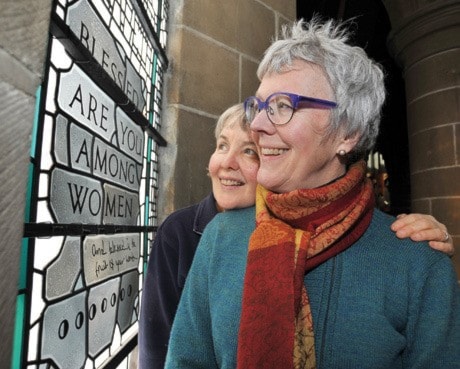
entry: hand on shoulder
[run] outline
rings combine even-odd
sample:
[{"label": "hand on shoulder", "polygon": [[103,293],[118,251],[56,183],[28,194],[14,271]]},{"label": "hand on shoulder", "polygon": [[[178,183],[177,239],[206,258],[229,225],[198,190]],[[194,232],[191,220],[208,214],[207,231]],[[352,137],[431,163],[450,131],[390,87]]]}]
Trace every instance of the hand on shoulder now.
[{"label": "hand on shoulder", "polygon": [[391,228],[395,233],[398,238],[410,238],[414,241],[427,241],[432,248],[445,253],[452,257],[455,251],[452,238],[449,234],[445,225],[437,221],[433,216],[425,214],[413,213],[411,214],[401,214],[397,216],[397,220],[391,225]]}]

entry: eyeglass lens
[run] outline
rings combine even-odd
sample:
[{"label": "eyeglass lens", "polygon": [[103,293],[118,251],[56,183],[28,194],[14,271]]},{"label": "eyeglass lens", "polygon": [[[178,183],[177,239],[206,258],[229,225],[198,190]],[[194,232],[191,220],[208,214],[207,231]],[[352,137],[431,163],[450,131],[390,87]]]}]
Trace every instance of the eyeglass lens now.
[{"label": "eyeglass lens", "polygon": [[268,118],[273,124],[279,125],[286,124],[292,117],[294,110],[293,104],[291,99],[289,96],[282,94],[276,94],[271,96],[269,100],[265,102],[260,102],[256,97],[252,97],[248,98],[245,105],[246,111],[246,115],[248,122],[252,122],[257,114],[263,109],[265,110]]}]

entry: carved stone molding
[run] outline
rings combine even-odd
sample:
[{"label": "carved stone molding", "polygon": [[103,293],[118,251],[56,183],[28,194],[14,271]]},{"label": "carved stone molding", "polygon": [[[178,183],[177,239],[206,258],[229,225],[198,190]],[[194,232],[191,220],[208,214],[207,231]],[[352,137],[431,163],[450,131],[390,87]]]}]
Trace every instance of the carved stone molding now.
[{"label": "carved stone molding", "polygon": [[451,48],[460,46],[460,2],[457,0],[431,1],[418,1],[396,0],[394,1],[383,1],[389,15],[392,27],[388,40],[388,48],[391,53],[404,69],[421,59],[427,56],[438,53]]}]

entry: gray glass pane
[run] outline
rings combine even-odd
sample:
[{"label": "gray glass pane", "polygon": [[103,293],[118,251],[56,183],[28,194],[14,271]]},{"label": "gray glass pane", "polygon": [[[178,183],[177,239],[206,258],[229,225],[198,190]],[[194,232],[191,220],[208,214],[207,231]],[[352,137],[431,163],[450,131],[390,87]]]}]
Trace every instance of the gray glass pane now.
[{"label": "gray glass pane", "polygon": [[43,337],[41,355],[43,359],[52,359],[59,368],[82,368],[86,359],[86,328],[86,292],[71,297],[58,303],[52,305],[48,305],[44,312],[43,325]]},{"label": "gray glass pane", "polygon": [[93,154],[93,174],[98,177],[120,185],[132,190],[138,191],[141,176],[142,166],[118,150],[115,149],[96,138],[94,141]]},{"label": "gray glass pane", "polygon": [[56,161],[61,164],[68,166],[69,165],[68,160],[67,144],[68,140],[67,134],[68,124],[68,120],[60,114],[56,118],[56,123],[54,141],[54,150]]},{"label": "gray glass pane", "polygon": [[144,80],[142,79],[134,68],[129,60],[127,60],[126,67],[126,83],[125,92],[130,99],[137,107],[141,111],[145,108],[146,101],[144,96],[146,88]]},{"label": "gray glass pane", "polygon": [[66,237],[64,241],[63,246],[59,255],[46,270],[46,282],[45,286],[47,299],[53,300],[55,298],[70,294],[73,290],[79,276],[81,263],[80,256],[80,237]]},{"label": "gray glass pane", "polygon": [[120,327],[122,334],[132,323],[138,319],[138,312],[134,304],[137,300],[138,293],[139,287],[139,277],[137,272],[133,272],[123,275],[121,284],[120,288],[118,308],[118,323]]},{"label": "gray glass pane", "polygon": [[83,261],[85,280],[87,285],[92,285],[108,278],[116,276],[129,270],[137,269],[139,264],[140,250],[140,234],[121,234],[119,235],[107,235],[87,236],[83,243]]},{"label": "gray glass pane", "polygon": [[131,193],[110,185],[106,184],[103,186],[105,193],[105,203],[103,224],[131,225],[136,225],[137,223],[139,212],[139,195]]},{"label": "gray glass pane", "polygon": [[[90,4],[85,0],[80,0],[69,7],[67,22],[69,26],[88,50],[120,88],[124,91],[126,95],[137,107],[141,112],[146,104],[146,100],[145,95],[146,91],[145,84],[124,54],[123,49],[117,44],[112,36]],[[125,27],[129,27],[131,23],[126,23]]]},{"label": "gray glass pane", "polygon": [[71,29],[79,38],[83,45],[90,51],[93,56],[106,71],[110,75],[120,88],[124,89],[124,83],[126,70],[120,54],[116,46],[113,38],[95,12],[90,4],[85,0],[80,0],[69,6],[67,13],[67,23]]},{"label": "gray glass pane", "polygon": [[101,223],[103,206],[103,191],[99,182],[84,176],[76,174],[57,168],[52,171],[51,178],[50,204],[59,223]]},{"label": "gray glass pane", "polygon": [[81,278],[83,278],[81,274],[79,274],[78,279],[75,285],[75,290],[79,290],[83,288],[84,287],[83,283],[83,279]]},{"label": "gray glass pane", "polygon": [[59,76],[59,89],[57,99],[60,108],[72,117],[77,121],[83,124],[92,131],[98,134],[109,142],[115,131],[115,125],[114,121],[115,113],[115,103],[98,87],[89,78],[80,68],[73,64],[70,71],[61,72]]},{"label": "gray glass pane", "polygon": [[[65,143],[70,147],[71,165],[72,168],[80,170],[87,173],[91,173],[93,155],[92,154],[93,140],[93,136],[87,131],[81,128],[75,124],[71,122],[70,129],[70,140]],[[65,144],[61,143],[63,146]]]},{"label": "gray glass pane", "polygon": [[115,329],[116,315],[120,282],[120,278],[115,278],[95,287],[91,288],[88,299],[88,337],[89,353],[93,358],[111,343]]},{"label": "gray glass pane", "polygon": [[120,107],[116,107],[116,120],[117,132],[118,144],[119,148],[129,155],[138,162],[142,164],[142,158],[144,147],[144,134],[142,129],[124,113]]}]

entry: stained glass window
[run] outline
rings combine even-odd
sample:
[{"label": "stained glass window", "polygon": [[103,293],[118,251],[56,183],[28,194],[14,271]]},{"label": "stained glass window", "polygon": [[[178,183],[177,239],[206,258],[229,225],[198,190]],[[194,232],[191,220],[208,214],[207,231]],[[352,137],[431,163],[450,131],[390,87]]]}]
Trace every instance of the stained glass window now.
[{"label": "stained glass window", "polygon": [[37,108],[31,157],[29,188],[18,300],[13,368],[71,368],[128,367],[127,356],[136,344],[140,296],[149,247],[157,225],[158,167],[158,147],[167,144],[159,132],[161,125],[161,103],[164,75],[168,62],[165,54],[168,2],[163,0],[59,0],[54,3],[50,31],[49,52],[45,80],[37,94]]}]

